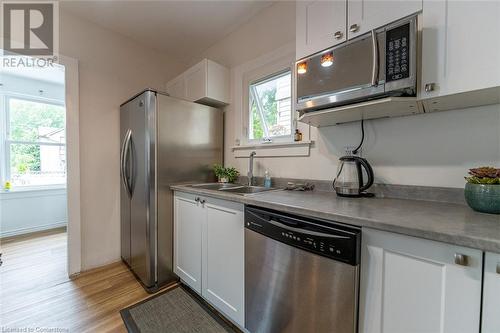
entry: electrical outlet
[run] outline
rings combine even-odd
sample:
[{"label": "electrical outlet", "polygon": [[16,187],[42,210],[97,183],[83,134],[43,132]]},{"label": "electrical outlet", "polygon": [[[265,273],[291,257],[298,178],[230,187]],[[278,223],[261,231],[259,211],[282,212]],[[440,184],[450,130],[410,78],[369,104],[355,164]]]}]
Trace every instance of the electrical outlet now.
[{"label": "electrical outlet", "polygon": [[[344,146],[345,155],[348,156],[354,155],[353,152],[357,147],[358,146]],[[357,153],[356,156],[361,156],[362,154],[362,148],[360,148]]]}]

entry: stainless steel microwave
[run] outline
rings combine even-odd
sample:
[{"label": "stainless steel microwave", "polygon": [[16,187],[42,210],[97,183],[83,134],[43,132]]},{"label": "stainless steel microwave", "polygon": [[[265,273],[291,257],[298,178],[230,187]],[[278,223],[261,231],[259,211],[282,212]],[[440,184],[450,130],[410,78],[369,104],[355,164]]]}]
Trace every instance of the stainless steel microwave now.
[{"label": "stainless steel microwave", "polygon": [[351,40],[298,61],[296,65],[296,82],[297,110],[304,112],[312,111],[374,99],[390,96],[416,96],[417,82],[417,15],[401,20],[370,32]]}]

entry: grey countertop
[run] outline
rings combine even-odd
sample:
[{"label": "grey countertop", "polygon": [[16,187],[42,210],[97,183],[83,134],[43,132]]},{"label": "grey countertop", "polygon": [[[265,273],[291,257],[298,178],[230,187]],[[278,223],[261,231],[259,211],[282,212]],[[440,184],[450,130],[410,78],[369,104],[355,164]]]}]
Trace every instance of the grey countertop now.
[{"label": "grey countertop", "polygon": [[402,199],[378,198],[345,198],[337,197],[335,193],[318,191],[302,192],[280,190],[245,196],[225,192],[195,188],[185,185],[177,185],[170,187],[174,190],[228,200],[301,215],[311,216],[358,226],[371,228],[469,247],[500,253],[500,215],[485,214],[476,212],[464,205],[429,201]]}]

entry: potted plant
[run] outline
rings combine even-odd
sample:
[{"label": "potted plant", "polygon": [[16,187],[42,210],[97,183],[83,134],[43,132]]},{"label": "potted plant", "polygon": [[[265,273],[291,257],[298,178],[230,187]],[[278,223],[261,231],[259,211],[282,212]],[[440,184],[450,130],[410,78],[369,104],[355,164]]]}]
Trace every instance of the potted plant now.
[{"label": "potted plant", "polygon": [[219,164],[215,164],[213,168],[215,174],[218,179],[219,182],[224,183],[232,183],[236,181],[238,179],[239,173],[234,167],[228,167],[226,168]]},{"label": "potted plant", "polygon": [[477,211],[487,213],[500,214],[500,169],[489,167],[481,167],[477,168],[469,169],[469,176],[465,178],[467,182],[465,188],[465,197],[468,204],[471,208]]}]

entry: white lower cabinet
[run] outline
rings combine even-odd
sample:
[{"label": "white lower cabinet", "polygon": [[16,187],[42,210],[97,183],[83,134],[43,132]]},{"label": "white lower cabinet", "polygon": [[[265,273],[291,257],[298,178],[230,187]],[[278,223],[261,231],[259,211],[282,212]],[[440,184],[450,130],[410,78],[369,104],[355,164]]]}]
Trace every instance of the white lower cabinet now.
[{"label": "white lower cabinet", "polygon": [[488,252],[485,254],[484,269],[483,301],[482,322],[482,333],[496,333],[500,332],[500,254],[497,254]]},{"label": "white lower cabinet", "polygon": [[174,272],[187,284],[193,289],[201,294],[202,262],[202,228],[203,222],[206,218],[206,214],[201,204],[196,200],[195,196],[182,193],[174,197]]},{"label": "white lower cabinet", "polygon": [[231,202],[209,200],[205,205],[207,220],[203,229],[202,289],[203,297],[225,314],[244,327],[244,214],[242,205]]},{"label": "white lower cabinet", "polygon": [[174,201],[174,227],[175,231],[174,250],[174,272],[187,284],[218,310],[239,325],[244,327],[244,205],[233,202],[179,192],[175,192]]},{"label": "white lower cabinet", "polygon": [[362,236],[362,248],[360,294],[360,332],[369,333],[410,333],[414,332],[469,333],[479,332],[480,320],[482,266],[482,251],[391,233],[364,228]]}]

